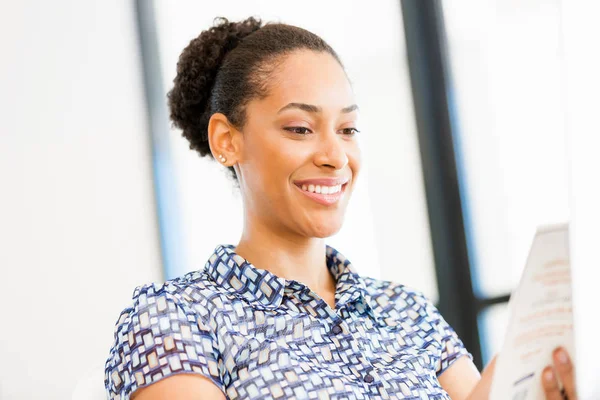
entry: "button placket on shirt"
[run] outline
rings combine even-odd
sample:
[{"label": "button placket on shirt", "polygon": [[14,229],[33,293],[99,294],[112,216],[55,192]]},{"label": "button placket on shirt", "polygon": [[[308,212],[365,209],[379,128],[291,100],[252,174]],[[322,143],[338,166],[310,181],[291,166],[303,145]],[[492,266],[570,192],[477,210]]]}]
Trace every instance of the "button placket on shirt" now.
[{"label": "button placket on shirt", "polygon": [[[308,289],[309,294],[320,302],[324,303],[325,307],[333,321],[329,325],[329,333],[338,340],[333,340],[334,344],[339,343],[339,340],[347,337],[354,342],[359,352],[359,358],[363,367],[362,371],[360,371],[354,366],[349,366],[351,370],[353,370],[355,376],[363,381],[367,385],[372,384],[375,380],[373,373],[375,368],[368,360],[363,353],[364,349],[360,341],[355,338],[350,329],[347,323],[341,315],[343,307],[348,307],[348,304],[344,304],[341,308],[332,309],[317,293],[309,289],[300,282],[296,282],[300,287],[304,286],[305,290]],[[352,312],[349,310],[344,310],[347,312]]]},{"label": "button placket on shirt", "polygon": [[[373,358],[373,351],[362,341],[368,341],[369,339],[362,336],[356,339],[362,355],[364,361],[363,365],[369,369],[364,369],[370,372],[364,373],[363,381],[370,386],[372,386],[373,382],[380,379],[377,372],[377,368],[369,361],[371,356]],[[356,324],[360,323],[362,318],[370,318],[368,312],[359,312],[355,305],[348,310],[349,318],[352,322],[350,323]]]},{"label": "button placket on shirt", "polygon": [[[373,340],[367,336],[360,335],[360,330],[358,325],[362,323],[364,324],[365,319],[371,318],[368,312],[362,308],[360,310],[355,306],[347,310],[349,317],[350,323],[354,326],[358,336],[357,340],[361,351],[368,359],[372,359],[374,355],[372,348],[367,344]],[[364,327],[364,331],[367,332],[369,331],[369,326],[367,323]]]},{"label": "button placket on shirt", "polygon": [[[362,372],[358,371],[356,367],[352,366],[350,368],[354,370],[357,377],[362,377],[362,381],[367,384],[371,384],[376,380],[372,373],[375,368],[373,366],[364,355],[364,348],[359,340],[356,339],[350,330],[350,328],[344,319],[335,311],[334,321],[330,329],[330,335],[336,337],[335,343],[344,338],[344,336],[349,336],[350,341],[355,341],[356,347],[359,351],[359,358],[364,368]],[[364,371],[371,371],[365,373]],[[338,338],[341,334],[342,336]]]}]

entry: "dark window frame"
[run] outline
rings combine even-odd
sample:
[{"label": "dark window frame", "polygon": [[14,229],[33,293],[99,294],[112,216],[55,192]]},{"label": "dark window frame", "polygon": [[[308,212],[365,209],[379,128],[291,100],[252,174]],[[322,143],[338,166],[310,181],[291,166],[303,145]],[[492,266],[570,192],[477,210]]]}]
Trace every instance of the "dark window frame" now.
[{"label": "dark window frame", "polygon": [[440,0],[401,0],[407,55],[426,195],[431,235],[439,293],[438,309],[455,330],[473,356],[474,362],[479,369],[483,368],[483,350],[486,344],[482,341],[480,323],[481,313],[491,306],[508,302],[510,295],[485,298],[477,296],[473,270],[477,267],[474,252],[475,245],[470,222],[468,195],[460,143],[460,130],[454,93],[442,4]]}]

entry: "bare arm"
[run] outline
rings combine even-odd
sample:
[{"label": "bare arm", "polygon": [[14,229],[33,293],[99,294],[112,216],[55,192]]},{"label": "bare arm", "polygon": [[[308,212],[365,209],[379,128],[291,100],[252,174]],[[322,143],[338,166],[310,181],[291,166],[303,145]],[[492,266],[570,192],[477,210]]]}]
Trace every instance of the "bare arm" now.
[{"label": "bare arm", "polygon": [[210,379],[200,375],[192,374],[178,374],[161,380],[146,387],[136,390],[131,397],[131,400],[224,400],[226,399],[223,393]]},{"label": "bare arm", "polygon": [[[453,364],[438,378],[441,385],[448,393],[453,400],[487,400],[489,396],[495,366],[496,358],[493,359],[483,372],[480,379],[476,368],[469,358],[463,357]],[[545,368],[541,378],[546,399],[551,400],[559,400],[564,398],[559,385],[558,378],[563,384],[565,393],[569,400],[577,400],[577,396],[575,384],[574,368],[571,360],[565,351],[561,358],[561,349],[556,349],[553,353],[554,369],[551,365]]]},{"label": "bare arm", "polygon": [[[450,396],[452,400],[465,400],[476,397],[470,397],[476,386],[480,383],[481,375],[476,367],[469,357],[463,356],[458,359],[439,376],[438,379],[443,388]],[[489,374],[491,379],[491,374],[489,373],[490,367],[488,367],[484,372],[484,379]],[[493,363],[489,365],[493,368]]]}]

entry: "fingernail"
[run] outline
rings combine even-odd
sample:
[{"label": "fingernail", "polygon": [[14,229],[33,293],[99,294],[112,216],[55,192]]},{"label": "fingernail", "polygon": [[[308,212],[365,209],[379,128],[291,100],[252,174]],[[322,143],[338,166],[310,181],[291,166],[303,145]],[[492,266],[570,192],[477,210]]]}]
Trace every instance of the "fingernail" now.
[{"label": "fingernail", "polygon": [[552,370],[550,369],[544,373],[544,379],[548,382],[552,382],[554,379],[554,375]]},{"label": "fingernail", "polygon": [[558,360],[561,364],[566,364],[570,361],[569,360],[567,353],[564,350],[560,349],[562,350],[558,350],[556,355]]}]

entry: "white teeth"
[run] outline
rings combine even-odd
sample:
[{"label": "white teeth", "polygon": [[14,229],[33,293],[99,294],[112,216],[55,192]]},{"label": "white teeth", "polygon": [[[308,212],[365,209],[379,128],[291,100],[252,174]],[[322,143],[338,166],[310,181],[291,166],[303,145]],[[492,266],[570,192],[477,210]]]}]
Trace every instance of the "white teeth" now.
[{"label": "white teeth", "polygon": [[310,185],[303,184],[301,188],[302,188],[303,191],[307,191],[312,193],[325,194],[334,194],[340,192],[341,190],[342,185],[328,186],[315,185],[309,184]]}]

